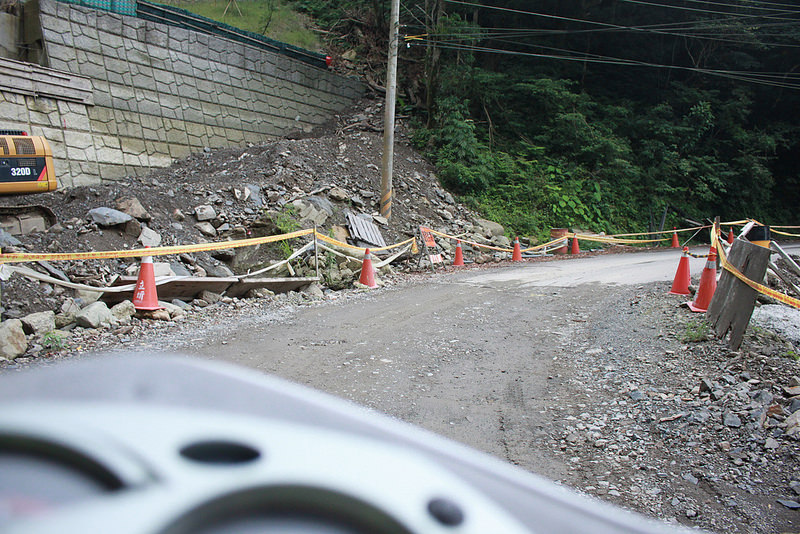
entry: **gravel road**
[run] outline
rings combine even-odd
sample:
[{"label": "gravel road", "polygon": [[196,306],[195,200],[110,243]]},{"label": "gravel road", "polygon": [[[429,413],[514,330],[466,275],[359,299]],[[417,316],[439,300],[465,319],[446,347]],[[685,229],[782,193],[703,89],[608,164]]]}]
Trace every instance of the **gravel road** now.
[{"label": "gravel road", "polygon": [[238,302],[212,307],[174,326],[155,324],[147,335],[123,339],[125,350],[171,350],[237,363],[317,388],[462,442],[583,492],[660,519],[720,532],[763,533],[798,532],[799,512],[788,507],[798,499],[791,487],[800,489],[797,441],[780,430],[791,403],[779,393],[800,372],[780,340],[763,341],[764,333],[750,336],[741,352],[731,353],[717,339],[690,343],[684,339],[697,317],[678,305],[685,299],[667,295],[667,281],[620,286],[589,282],[569,287],[522,283],[511,271],[541,267],[531,264],[405,278],[382,290],[337,292],[311,303],[299,295],[254,305]]}]

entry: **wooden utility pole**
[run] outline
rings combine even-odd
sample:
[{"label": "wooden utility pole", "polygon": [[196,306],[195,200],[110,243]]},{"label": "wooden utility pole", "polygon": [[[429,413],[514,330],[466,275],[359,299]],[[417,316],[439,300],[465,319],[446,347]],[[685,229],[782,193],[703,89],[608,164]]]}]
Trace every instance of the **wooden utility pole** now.
[{"label": "wooden utility pole", "polygon": [[382,160],[381,196],[380,209],[381,215],[387,219],[391,219],[391,214],[393,190],[392,184],[393,168],[393,156],[395,112],[397,77],[397,65],[399,42],[399,0],[392,0],[390,19],[390,33],[387,72],[384,129],[384,148]]}]

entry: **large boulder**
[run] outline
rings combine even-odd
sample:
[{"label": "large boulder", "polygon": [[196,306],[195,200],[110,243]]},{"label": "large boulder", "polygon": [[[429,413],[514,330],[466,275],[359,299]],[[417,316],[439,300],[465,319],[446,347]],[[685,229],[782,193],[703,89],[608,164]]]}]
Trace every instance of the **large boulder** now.
[{"label": "large boulder", "polygon": [[196,207],[195,208],[195,216],[198,222],[208,221],[216,219],[217,215],[215,209],[210,205],[201,205]]},{"label": "large boulder", "polygon": [[162,240],[162,236],[157,232],[147,227],[143,227],[139,236],[138,235],[138,239],[142,244],[143,246],[156,247],[160,246]]},{"label": "large boulder", "polygon": [[26,334],[42,334],[53,331],[56,327],[55,322],[55,314],[52,310],[30,314],[22,318],[23,328]]},{"label": "large boulder", "polygon": [[92,221],[101,226],[113,226],[126,223],[134,219],[128,214],[118,210],[106,207],[99,207],[93,209],[88,212],[88,216]]},{"label": "large boulder", "polygon": [[131,196],[127,197],[124,197],[117,200],[117,209],[141,221],[145,221],[146,222],[151,220],[150,214],[145,210],[138,198]]},{"label": "large boulder", "polygon": [[15,319],[10,319],[0,323],[0,358],[12,360],[25,353],[28,345],[22,321]]},{"label": "large boulder", "polygon": [[110,325],[116,321],[111,311],[105,303],[99,301],[91,304],[79,312],[76,316],[76,323],[80,326],[87,328],[98,328],[104,325]]},{"label": "large boulder", "polygon": [[115,305],[110,309],[111,313],[118,322],[125,323],[129,322],[132,316],[136,315],[136,310],[133,304],[130,300],[125,300]]},{"label": "large boulder", "polygon": [[487,237],[493,237],[497,236],[504,235],[505,232],[503,226],[498,223],[488,220],[479,218],[475,220],[475,224],[480,228],[481,233]]},{"label": "large boulder", "polygon": [[322,199],[318,197],[310,197],[308,198],[295,200],[292,204],[297,211],[297,215],[301,224],[306,224],[320,226],[324,224],[333,212],[332,205],[327,199]]}]

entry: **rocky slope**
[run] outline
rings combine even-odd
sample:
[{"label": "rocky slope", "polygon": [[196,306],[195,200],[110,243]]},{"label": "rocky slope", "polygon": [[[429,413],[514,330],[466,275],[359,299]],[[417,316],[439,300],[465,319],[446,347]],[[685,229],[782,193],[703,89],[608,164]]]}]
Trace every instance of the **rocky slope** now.
[{"label": "rocky slope", "polygon": [[[391,224],[379,215],[380,167],[382,152],[382,102],[366,100],[363,105],[307,136],[283,139],[269,144],[236,149],[206,150],[144,177],[131,177],[118,182],[67,189],[39,195],[0,197],[0,206],[38,203],[52,209],[58,222],[43,232],[0,239],[5,252],[78,252],[132,249],[147,245],[180,245],[279,234],[301,228],[316,228],[342,241],[351,240],[346,229],[346,215],[350,213],[377,225],[387,245],[417,234],[420,224],[475,240],[508,246],[508,240],[497,225],[482,221],[441,188],[430,164],[410,147],[406,127],[398,122],[394,163],[394,198]],[[2,295],[3,319],[22,319],[33,313],[41,314],[21,325],[27,334],[43,334],[55,328],[72,329],[81,310],[92,304],[92,295],[14,275],[4,283]],[[172,274],[201,276],[225,276],[247,272],[281,260],[304,243],[294,242],[156,258],[156,262],[167,262]],[[107,286],[117,275],[137,274],[138,258],[24,264],[43,273],[74,282],[97,287]],[[327,263],[323,281],[334,290],[351,286],[360,266],[339,257]],[[129,322],[132,309],[127,305],[114,316],[103,310],[99,317],[76,322],[86,327]],[[300,257],[292,269],[297,276],[310,275],[310,262]],[[165,320],[184,313],[193,303],[177,302]],[[441,243],[446,258],[451,245]],[[31,346],[42,345],[35,335]]]}]

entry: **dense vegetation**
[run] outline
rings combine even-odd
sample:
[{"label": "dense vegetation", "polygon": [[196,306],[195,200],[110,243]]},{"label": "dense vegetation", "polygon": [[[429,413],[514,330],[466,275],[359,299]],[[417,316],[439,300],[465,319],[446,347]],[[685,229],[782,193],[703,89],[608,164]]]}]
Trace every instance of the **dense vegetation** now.
[{"label": "dense vegetation", "polygon": [[[797,208],[800,201],[800,123],[800,5],[756,0],[583,0],[579,2],[507,0],[402,0],[399,110],[416,118],[415,142],[438,164],[440,180],[461,197],[519,233],[543,236],[550,227],[566,226],[600,230],[646,230],[659,225],[666,212],[666,226],[721,215],[725,220],[751,216],[772,224],[798,224]],[[294,8],[309,15],[326,31],[331,52],[356,51],[369,78],[382,84],[387,45],[389,0],[292,0]]]}]

